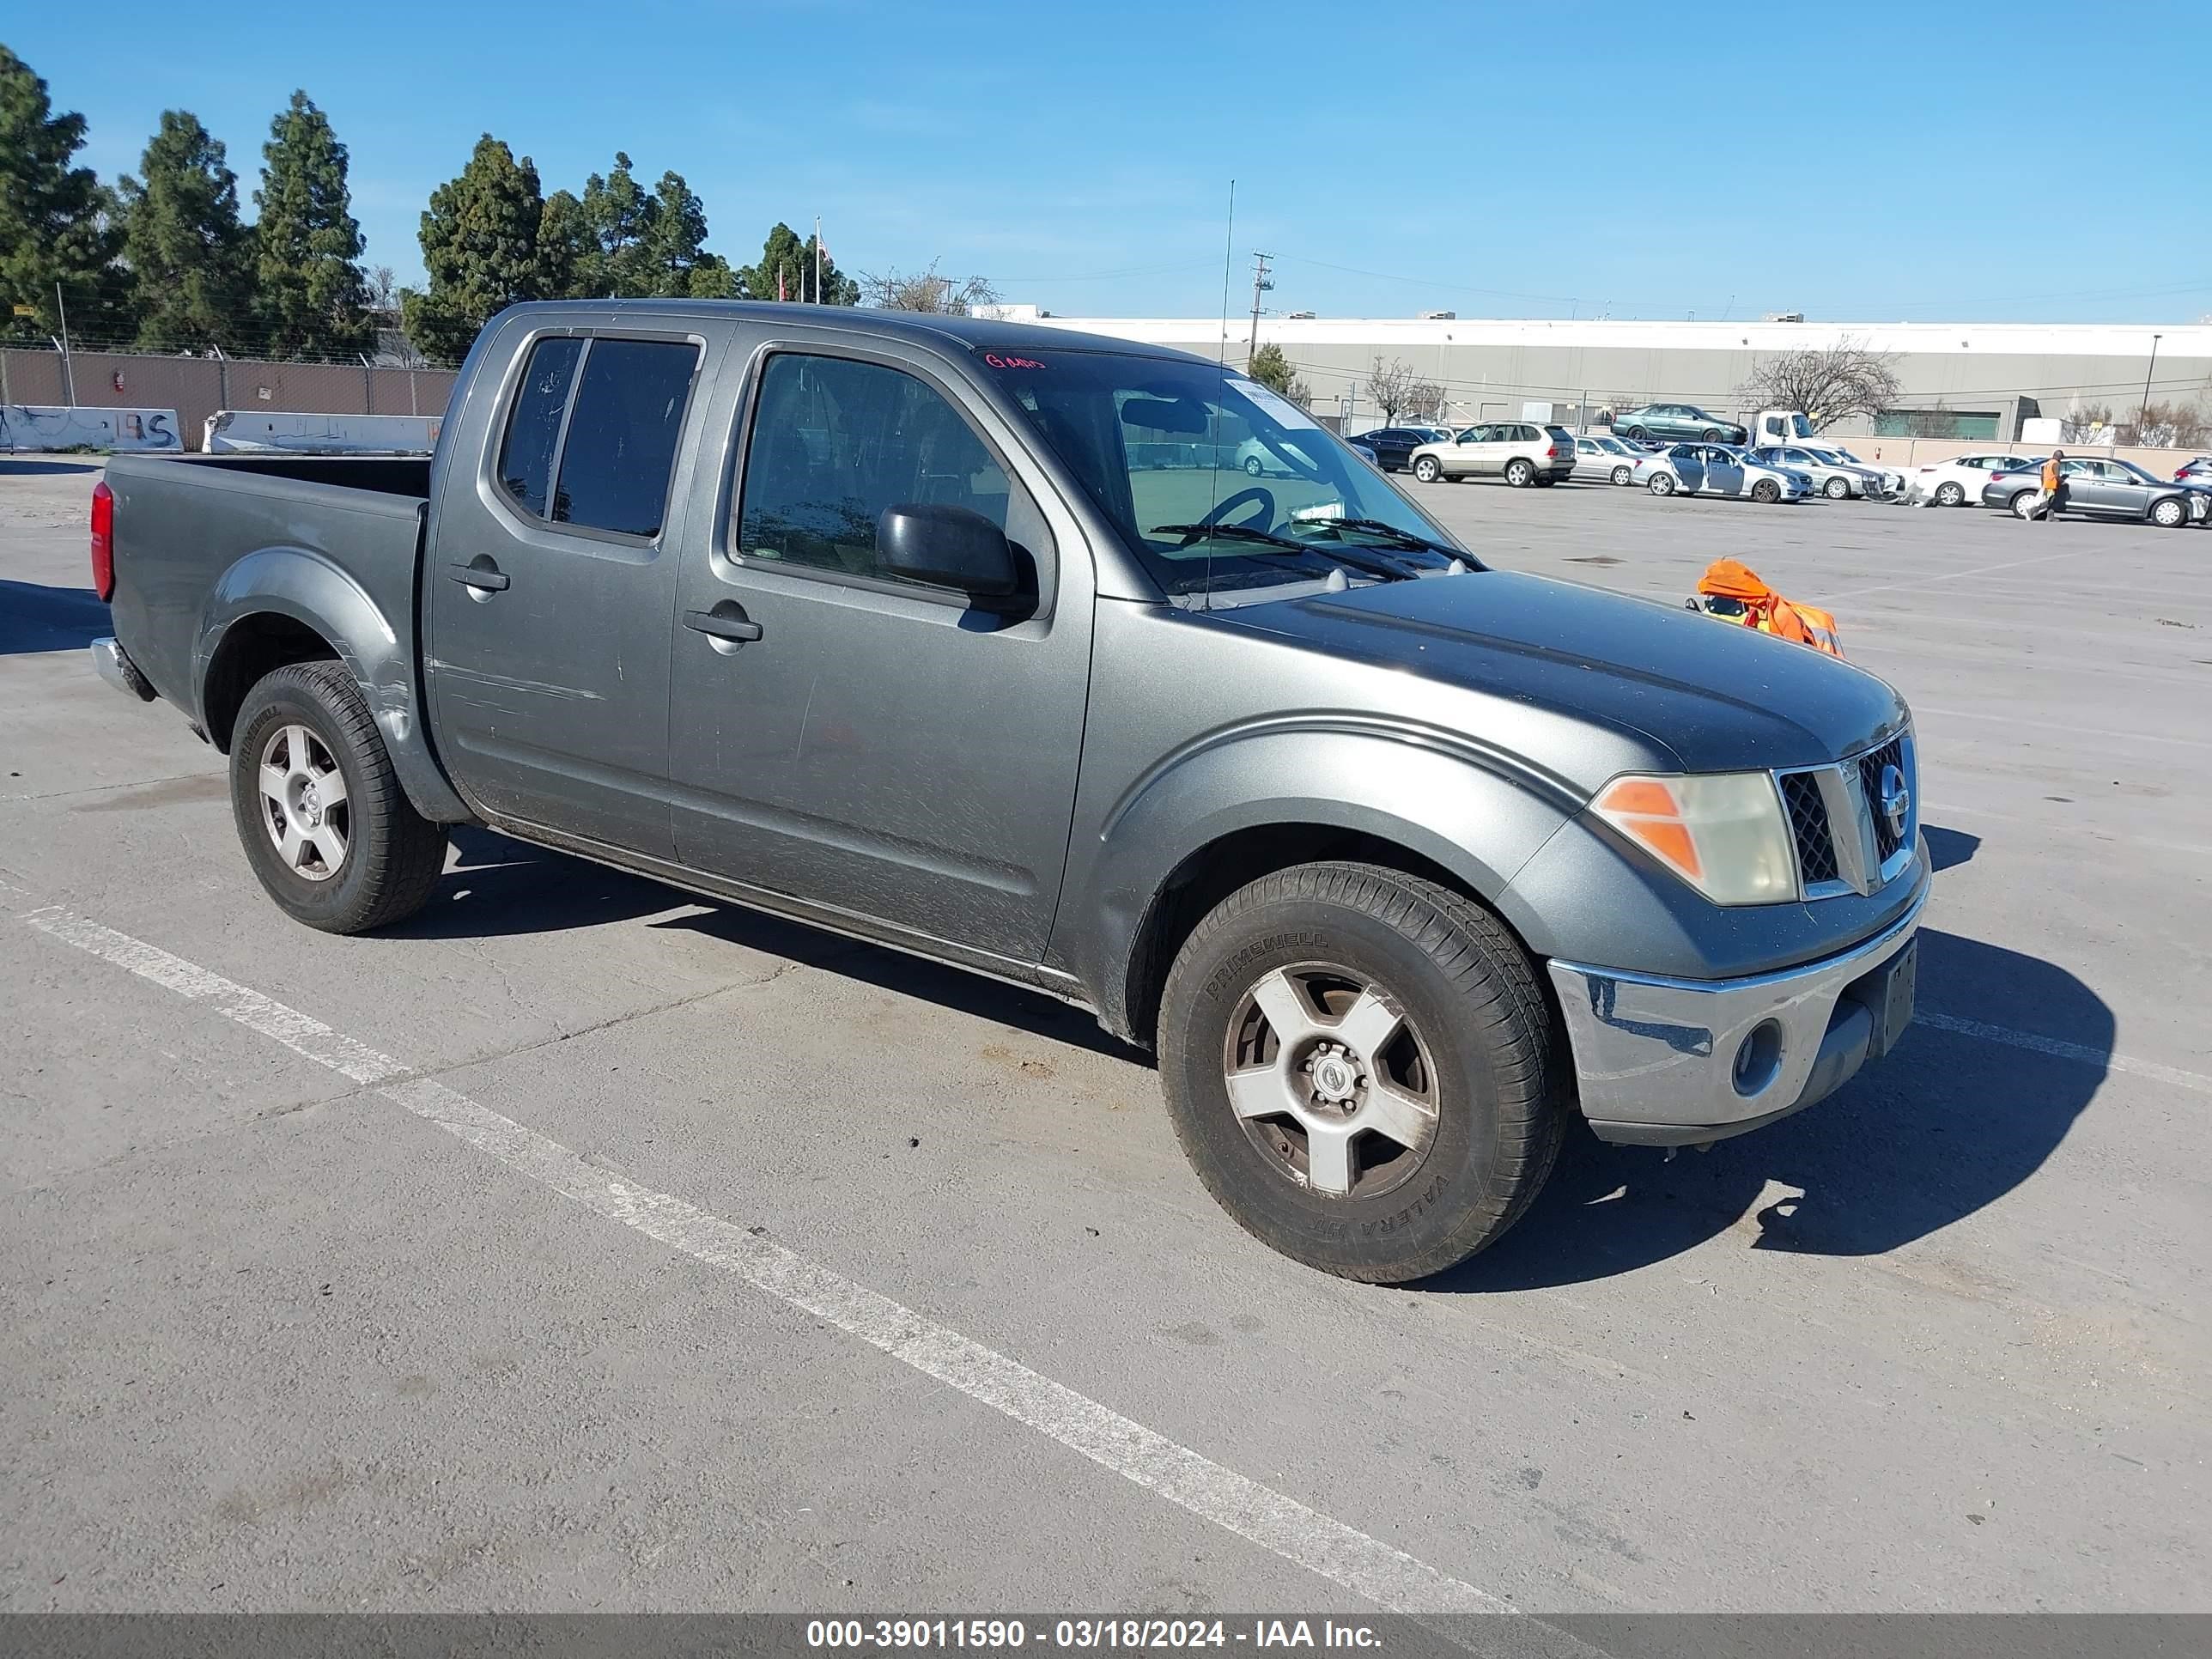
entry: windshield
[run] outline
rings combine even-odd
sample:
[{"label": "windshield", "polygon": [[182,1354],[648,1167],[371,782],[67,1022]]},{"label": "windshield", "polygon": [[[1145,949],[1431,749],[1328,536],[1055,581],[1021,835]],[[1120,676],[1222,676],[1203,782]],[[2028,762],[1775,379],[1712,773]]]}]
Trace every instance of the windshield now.
[{"label": "windshield", "polygon": [[1248,379],[1201,362],[1077,350],[1033,355],[985,354],[982,361],[1170,596],[1314,581],[1342,569],[1353,579],[1445,566],[1460,545],[1338,439],[1293,404]]}]

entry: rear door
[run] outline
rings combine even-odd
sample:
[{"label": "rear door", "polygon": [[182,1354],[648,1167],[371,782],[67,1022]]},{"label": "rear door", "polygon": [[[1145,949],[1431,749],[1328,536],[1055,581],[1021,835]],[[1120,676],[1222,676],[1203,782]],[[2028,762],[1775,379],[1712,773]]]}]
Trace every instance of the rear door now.
[{"label": "rear door", "polygon": [[[672,750],[676,843],[684,863],[734,881],[1026,963],[1042,957],[1065,863],[1088,684],[1095,576],[1086,542],[1015,432],[953,366],[920,347],[793,326],[776,333],[749,326],[750,367],[715,418],[734,459],[708,546],[687,559],[675,633]],[[994,520],[1025,556],[1034,576],[1020,601],[988,608],[955,592],[890,577],[877,564],[874,529],[884,508],[912,501],[963,507]]]},{"label": "rear door", "polygon": [[422,586],[424,673],[441,753],[460,792],[489,817],[546,827],[658,857],[672,849],[666,798],[670,629],[676,591],[673,547],[682,532],[696,386],[713,370],[709,338],[684,326],[551,327],[526,313],[502,331],[514,348],[488,349],[482,362],[511,363],[503,385],[471,404],[433,501]]},{"label": "rear door", "polygon": [[1706,487],[1706,469],[1701,446],[1681,444],[1672,447],[1668,453],[1668,458],[1685,491],[1691,493],[1700,493]]}]

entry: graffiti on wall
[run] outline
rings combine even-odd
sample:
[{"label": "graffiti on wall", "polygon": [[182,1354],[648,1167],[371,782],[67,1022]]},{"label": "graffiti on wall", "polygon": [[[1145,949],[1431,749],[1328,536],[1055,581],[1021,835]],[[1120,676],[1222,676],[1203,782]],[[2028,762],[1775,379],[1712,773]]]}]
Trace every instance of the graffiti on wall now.
[{"label": "graffiti on wall", "polygon": [[56,453],[82,449],[137,452],[179,451],[182,447],[176,410],[167,409],[123,409],[0,404],[0,451]]},{"label": "graffiti on wall", "polygon": [[295,412],[271,413],[256,410],[220,410],[207,419],[202,445],[208,453],[265,451],[324,454],[427,455],[434,451],[441,422],[441,416]]}]

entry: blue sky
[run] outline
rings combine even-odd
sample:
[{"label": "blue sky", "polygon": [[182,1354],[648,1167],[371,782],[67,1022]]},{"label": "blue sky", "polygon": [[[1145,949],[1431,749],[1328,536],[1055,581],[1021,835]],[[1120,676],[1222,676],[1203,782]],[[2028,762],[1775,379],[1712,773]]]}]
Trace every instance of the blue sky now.
[{"label": "blue sky", "polygon": [[1778,308],[1844,319],[2192,321],[2212,311],[2212,222],[2201,175],[2212,141],[2195,8],[2008,4],[1998,11],[1942,5],[1340,3],[884,4],[854,0],[727,4],[473,3],[232,8],[108,0],[90,14],[40,1],[18,7],[0,35],[92,123],[88,159],[106,177],[133,168],[163,106],[190,107],[226,143],[249,198],[270,116],[303,86],[347,142],[368,260],[420,277],[415,224],[429,190],[457,172],[484,130],[535,158],[547,188],[575,187],[623,149],[647,180],[673,167],[705,200],[714,249],[748,263],[772,222],[823,221],[825,243],[848,271],[939,265],[1066,314],[1213,315],[1221,307],[1224,206],[1237,180],[1231,310],[1249,307],[1250,251],[1278,256],[1273,307],[1340,315],[1748,316]]}]

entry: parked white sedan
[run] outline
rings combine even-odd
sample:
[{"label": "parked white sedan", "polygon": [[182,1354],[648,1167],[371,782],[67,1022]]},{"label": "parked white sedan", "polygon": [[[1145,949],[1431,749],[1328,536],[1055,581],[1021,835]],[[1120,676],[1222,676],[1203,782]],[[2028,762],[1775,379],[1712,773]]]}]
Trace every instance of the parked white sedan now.
[{"label": "parked white sedan", "polygon": [[1983,489],[1998,471],[2024,471],[2037,464],[2027,458],[2010,453],[1990,453],[1955,457],[1942,462],[1918,466],[1909,475],[1908,499],[1915,503],[1948,507],[1979,504]]},{"label": "parked white sedan", "polygon": [[1765,504],[1802,501],[1814,492],[1811,478],[1802,471],[1759,462],[1741,447],[1719,444],[1678,443],[1636,462],[1633,477],[1655,495],[1704,495],[1746,497]]}]

